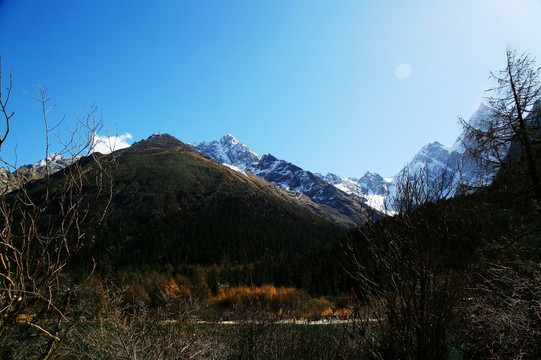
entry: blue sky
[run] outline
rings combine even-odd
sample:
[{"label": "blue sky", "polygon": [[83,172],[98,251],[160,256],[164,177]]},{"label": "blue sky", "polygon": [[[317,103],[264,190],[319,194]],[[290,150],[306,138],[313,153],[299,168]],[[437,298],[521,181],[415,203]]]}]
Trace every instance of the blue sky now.
[{"label": "blue sky", "polygon": [[259,154],[271,153],[311,171],[359,178],[367,170],[390,176],[396,174],[424,144],[435,141],[451,145],[460,132],[456,116],[468,118],[479,105],[483,90],[490,87],[489,72],[504,68],[506,47],[510,46],[540,59],[541,1],[535,0],[318,1],[252,1],[138,1],[0,0],[0,53],[2,57],[3,87],[7,84],[9,70],[13,68],[13,90],[9,105],[14,114],[9,135],[0,156],[19,165],[37,162],[44,154],[44,136],[40,105],[28,96],[38,84],[48,87],[48,94],[55,106],[49,114],[49,123],[55,123],[65,118],[59,129],[63,129],[90,104],[98,105],[110,134],[131,135],[130,143],[146,138],[155,132],[167,132],[185,142],[210,141],[230,133]]}]

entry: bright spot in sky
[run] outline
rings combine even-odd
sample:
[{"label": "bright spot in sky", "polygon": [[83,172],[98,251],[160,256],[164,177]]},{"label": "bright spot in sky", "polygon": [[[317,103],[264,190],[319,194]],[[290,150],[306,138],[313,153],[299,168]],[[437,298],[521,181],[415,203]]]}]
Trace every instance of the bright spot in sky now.
[{"label": "bright spot in sky", "polygon": [[400,65],[395,69],[395,75],[397,79],[402,80],[403,80],[409,77],[412,73],[412,68],[410,64],[405,63]]}]

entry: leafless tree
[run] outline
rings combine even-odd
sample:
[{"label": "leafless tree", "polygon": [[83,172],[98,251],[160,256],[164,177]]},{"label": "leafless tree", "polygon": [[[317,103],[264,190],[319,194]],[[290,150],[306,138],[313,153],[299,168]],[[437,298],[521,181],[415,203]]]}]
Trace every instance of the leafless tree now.
[{"label": "leafless tree", "polygon": [[[350,241],[350,256],[353,265],[351,273],[355,281],[355,293],[359,303],[352,322],[352,336],[356,338],[368,358],[431,359],[445,358],[448,353],[448,336],[454,320],[454,308],[461,296],[471,273],[473,252],[468,241],[474,237],[468,218],[457,216],[454,203],[442,201],[447,195],[450,174],[430,175],[426,169],[420,169],[417,173],[403,175],[398,183],[394,209],[398,210],[395,215],[376,222],[366,223],[352,234]],[[451,227],[463,230],[453,234],[446,231]]]},{"label": "leafless tree", "polygon": [[522,261],[498,261],[486,262],[476,274],[471,286],[466,289],[465,294],[458,307],[461,341],[461,347],[468,357],[475,358],[498,359],[538,359],[541,355],[541,269],[538,263]]},{"label": "leafless tree", "polygon": [[411,172],[407,170],[403,170],[397,177],[395,181],[395,190],[393,195],[386,198],[384,205],[388,212],[405,213],[429,202],[435,202],[455,195],[456,186],[459,182],[460,174],[459,164],[453,167],[444,170],[439,173],[432,173],[427,166],[421,167]]},{"label": "leafless tree", "polygon": [[[541,125],[541,89],[540,68],[536,66],[535,60],[527,54],[518,54],[516,50],[508,49],[506,53],[506,68],[496,73],[491,73],[491,78],[496,82],[496,86],[488,90],[485,99],[486,105],[492,110],[490,115],[485,119],[481,119],[479,124],[472,124],[460,119],[464,132],[463,144],[467,155],[477,163],[482,171],[503,176],[510,172],[514,172],[514,180],[527,179],[525,183],[521,184],[522,190],[530,191],[534,193],[537,204],[541,206],[541,194],[539,152]],[[527,176],[516,176],[523,173]]]},{"label": "leafless tree", "polygon": [[483,119],[477,124],[462,123],[465,134],[463,145],[469,158],[476,162],[482,171],[495,174],[494,182],[485,209],[500,223],[493,222],[493,227],[501,227],[495,237],[490,238],[485,234],[486,241],[481,250],[481,260],[460,304],[462,326],[458,329],[462,337],[464,351],[471,357],[493,358],[536,359],[541,355],[539,344],[541,340],[541,295],[539,288],[541,278],[539,264],[539,213],[541,205],[540,163],[541,129],[541,86],[540,69],[528,54],[518,54],[516,50],[506,50],[506,69],[490,74],[497,86],[489,90],[485,101],[491,111],[489,116]]},{"label": "leafless tree", "polygon": [[[485,100],[492,114],[475,125],[463,122],[465,133],[463,145],[469,160],[476,162],[482,171],[496,174],[493,186],[482,191],[462,193],[456,186],[462,185],[454,174],[429,174],[426,168],[412,174],[403,174],[396,186],[396,195],[391,201],[391,208],[397,212],[393,217],[367,223],[354,232],[350,240],[350,248],[358,307],[352,325],[355,336],[368,357],[376,358],[425,359],[447,358],[452,348],[468,356],[487,358],[540,358],[540,307],[538,250],[539,212],[541,202],[539,176],[541,109],[539,71],[531,57],[508,50],[506,70],[492,75],[498,84]],[[453,200],[443,200],[455,195]]]},{"label": "leafless tree", "polygon": [[[186,303],[174,312],[169,311],[167,306],[152,308],[144,302],[131,300],[129,288],[120,287],[112,283],[101,284],[101,293],[104,298],[103,305],[99,308],[95,319],[90,319],[74,329],[72,335],[60,351],[64,355],[72,358],[93,359],[209,359],[226,358],[228,354],[228,344],[222,340],[217,328],[197,324],[193,307]],[[162,300],[167,304],[168,298]]]},{"label": "leafless tree", "polygon": [[[109,171],[110,162],[97,155],[91,154],[95,135],[101,126],[101,120],[97,118],[96,108],[92,105],[82,118],[76,118],[76,128],[65,137],[56,133],[57,139],[63,147],[64,155],[73,158],[75,162],[57,174],[49,170],[50,163],[46,164],[46,171],[43,179],[31,182],[15,172],[14,166],[2,160],[3,166],[10,174],[0,196],[0,211],[2,224],[0,228],[0,359],[31,358],[47,359],[52,358],[69,331],[74,319],[68,315],[73,296],[67,276],[64,270],[71,255],[93,237],[93,229],[99,225],[108,206],[108,200],[93,201],[104,193],[111,194]],[[37,88],[34,98],[41,104],[46,138],[46,158],[49,162],[49,146],[54,127],[49,126],[50,101],[45,88]],[[3,116],[5,129],[0,140],[0,146],[6,142],[14,113],[7,111],[12,87],[12,73],[10,73],[10,82],[5,90],[0,86],[0,112]],[[87,156],[85,160],[76,160],[83,156]],[[87,187],[93,188],[91,192],[86,191]]]}]

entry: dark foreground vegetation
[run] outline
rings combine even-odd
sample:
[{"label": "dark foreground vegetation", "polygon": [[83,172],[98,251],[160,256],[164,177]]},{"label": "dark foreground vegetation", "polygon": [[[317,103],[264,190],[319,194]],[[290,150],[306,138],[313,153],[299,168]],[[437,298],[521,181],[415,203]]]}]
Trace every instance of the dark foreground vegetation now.
[{"label": "dark foreground vegetation", "polygon": [[[541,197],[539,177],[541,168],[541,113],[539,71],[528,56],[507,51],[508,67],[493,76],[498,84],[486,100],[494,113],[475,128],[464,122],[464,144],[468,161],[458,164],[457,170],[434,177],[423,170],[414,174],[405,174],[398,186],[395,207],[399,212],[396,216],[365,225],[352,233],[350,245],[356,296],[359,301],[355,325],[357,337],[368,358],[401,359],[438,359],[447,357],[494,359],[506,358],[535,359],[541,357]],[[490,173],[495,174],[492,185],[460,182],[461,166],[476,165],[483,180]],[[449,183],[457,183],[453,199],[445,199]],[[374,326],[379,335],[374,339]]]},{"label": "dark foreground vegetation", "polygon": [[[71,330],[70,335],[58,350],[58,356],[77,359],[139,359],[237,359],[274,358],[327,359],[345,358],[352,359],[360,353],[345,327],[338,318],[332,318],[331,304],[323,299],[311,299],[301,292],[291,288],[277,288],[270,286],[255,289],[247,288],[228,289],[205,302],[187,300],[169,283],[159,305],[152,307],[141,301],[133,301],[133,294],[130,288],[122,290],[113,285],[100,288],[101,292],[87,304],[81,304],[87,317],[77,322]],[[314,323],[313,320],[323,318],[330,319],[323,323]]]},{"label": "dark foreground vegetation", "polygon": [[[537,359],[541,357],[541,142],[541,89],[538,70],[530,57],[507,51],[508,68],[494,75],[497,84],[487,101],[495,113],[477,128],[464,123],[467,160],[446,174],[428,174],[426,169],[401,176],[392,205],[397,214],[345,231],[306,212],[294,202],[282,199],[278,190],[228,171],[180,144],[172,144],[178,154],[172,155],[154,143],[139,144],[133,152],[87,156],[57,174],[47,174],[43,180],[29,183],[19,174],[4,174],[0,208],[3,220],[0,236],[0,359],[376,359]],[[77,120],[88,133],[76,130],[65,144],[71,156],[87,155],[99,126],[95,121],[95,109]],[[170,167],[179,180],[153,185],[157,162],[149,162],[133,171],[138,151],[177,165]],[[461,173],[473,165],[480,170],[479,182],[464,182]],[[1,111],[8,125],[13,115],[6,110],[11,85],[7,94],[0,94]],[[44,89],[36,92],[47,124],[48,102]],[[492,173],[490,184],[480,182]],[[6,128],[0,142],[6,140]]]}]

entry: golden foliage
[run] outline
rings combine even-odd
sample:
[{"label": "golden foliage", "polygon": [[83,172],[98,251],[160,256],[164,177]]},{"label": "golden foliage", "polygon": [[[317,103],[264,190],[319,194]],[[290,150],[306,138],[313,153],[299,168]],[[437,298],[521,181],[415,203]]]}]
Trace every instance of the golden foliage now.
[{"label": "golden foliage", "polygon": [[258,287],[239,286],[235,287],[225,286],[221,287],[218,294],[207,301],[211,304],[232,310],[254,309],[252,308],[267,310],[277,317],[293,317],[316,318],[331,316],[333,315],[332,304],[323,297],[316,299],[311,299],[304,291],[289,287],[276,287],[272,285],[263,285]]},{"label": "golden foliage", "polygon": [[171,278],[163,284],[163,290],[165,294],[169,299],[174,300],[184,300],[191,299],[192,295],[189,286],[190,283],[188,279],[183,276],[177,275],[177,280]]}]

